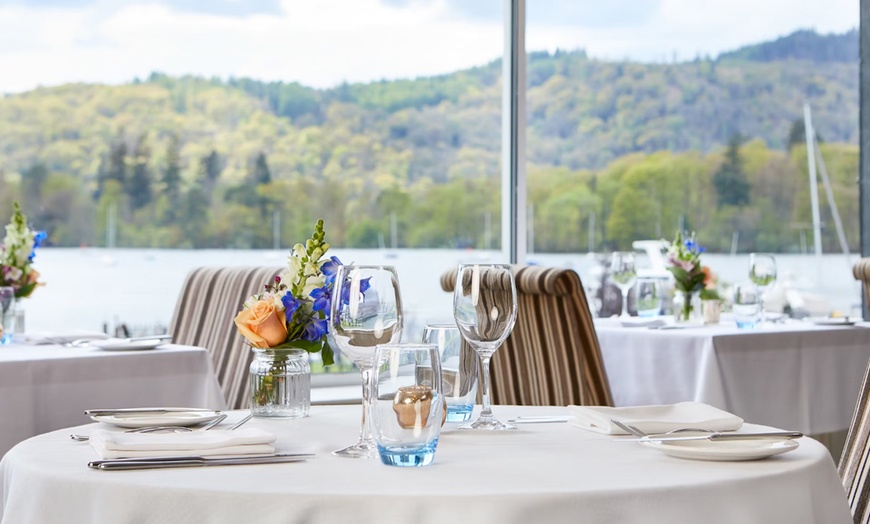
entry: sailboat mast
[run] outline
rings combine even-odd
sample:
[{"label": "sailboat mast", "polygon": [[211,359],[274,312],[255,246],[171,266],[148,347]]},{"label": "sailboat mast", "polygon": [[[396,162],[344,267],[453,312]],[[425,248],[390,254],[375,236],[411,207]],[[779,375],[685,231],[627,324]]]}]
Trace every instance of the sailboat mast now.
[{"label": "sailboat mast", "polygon": [[805,133],[806,138],[809,174],[811,204],[813,223],[815,255],[820,258],[822,253],[821,234],[821,229],[819,205],[818,188],[816,169],[814,141],[814,133],[812,125],[809,103],[805,102],[804,107]]}]

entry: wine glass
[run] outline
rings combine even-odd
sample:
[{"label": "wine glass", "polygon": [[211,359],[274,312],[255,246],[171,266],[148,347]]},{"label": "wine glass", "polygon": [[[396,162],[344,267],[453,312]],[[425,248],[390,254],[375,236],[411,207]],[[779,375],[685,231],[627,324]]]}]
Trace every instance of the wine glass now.
[{"label": "wine glass", "polygon": [[628,293],[635,283],[637,278],[635,260],[635,254],[632,252],[613,252],[611,260],[611,278],[621,291],[623,300],[620,318],[625,318],[630,316],[628,313]]},{"label": "wine glass", "polygon": [[459,266],[454,292],[453,308],[455,321],[463,337],[478,355],[482,369],[483,389],[483,403],[482,410],[477,420],[468,425],[460,426],[460,429],[510,430],[517,427],[499,421],[493,417],[490,404],[490,362],[495,352],[513,330],[517,314],[517,300],[515,280],[510,266],[495,264],[491,265],[463,264]]},{"label": "wine glass", "polygon": [[749,261],[749,278],[759,289],[761,296],[761,322],[763,323],[765,319],[765,313],[764,300],[767,290],[772,287],[776,280],[777,274],[776,264],[773,255],[765,254],[751,253]]},{"label": "wine glass", "polygon": [[348,265],[338,267],[331,303],[328,336],[330,345],[356,364],[361,372],[362,384],[363,411],[359,441],[352,446],[333,452],[337,456],[364,458],[377,458],[378,454],[369,423],[371,383],[376,347],[380,344],[393,344],[400,341],[403,323],[402,303],[396,269],[389,266]]}]

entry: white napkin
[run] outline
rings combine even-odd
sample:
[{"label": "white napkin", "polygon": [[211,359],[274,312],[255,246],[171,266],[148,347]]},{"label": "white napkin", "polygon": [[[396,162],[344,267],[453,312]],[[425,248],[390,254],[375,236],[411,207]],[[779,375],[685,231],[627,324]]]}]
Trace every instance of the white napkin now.
[{"label": "white napkin", "polygon": [[186,456],[190,455],[203,456],[266,454],[274,453],[275,434],[257,428],[245,428],[232,431],[221,430],[209,431],[197,431],[181,433],[130,433],[100,429],[91,430],[89,442],[103,459]]},{"label": "white napkin", "polygon": [[706,404],[694,402],[682,402],[671,405],[660,405],[625,407],[618,408],[594,406],[568,406],[569,413],[573,416],[568,420],[571,425],[600,433],[617,435],[618,434],[629,434],[613,424],[610,419],[615,419],[626,424],[634,426],[645,433],[656,434],[683,428],[696,428],[714,431],[730,431],[739,429],[744,422],[740,417]]}]

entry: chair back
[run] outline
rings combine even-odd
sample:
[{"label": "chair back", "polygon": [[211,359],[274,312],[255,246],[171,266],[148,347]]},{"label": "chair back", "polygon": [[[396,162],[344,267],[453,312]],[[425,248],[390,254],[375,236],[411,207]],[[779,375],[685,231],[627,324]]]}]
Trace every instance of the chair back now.
[{"label": "chair back", "polygon": [[855,279],[861,281],[863,285],[865,299],[869,305],[870,303],[870,258],[863,258],[853,265],[853,275]]},{"label": "chair back", "polygon": [[838,470],[844,486],[853,517],[855,523],[870,523],[870,509],[867,504],[870,500],[870,365],[868,365],[841,457],[838,466]]},{"label": "chair back", "polygon": [[[492,361],[492,401],[496,404],[531,405],[612,405],[612,398],[593,321],[579,276],[575,271],[567,269],[525,266],[514,268],[517,289],[518,315],[513,331],[498,351]],[[452,269],[440,277],[443,291],[453,292],[458,269]]]},{"label": "chair back", "polygon": [[187,275],[178,298],[169,330],[174,343],[204,347],[210,352],[217,377],[223,391],[228,409],[241,409],[249,406],[249,367],[254,355],[237,331],[233,321],[246,299],[263,289],[264,285],[285,269],[278,267],[201,267],[193,270]]}]

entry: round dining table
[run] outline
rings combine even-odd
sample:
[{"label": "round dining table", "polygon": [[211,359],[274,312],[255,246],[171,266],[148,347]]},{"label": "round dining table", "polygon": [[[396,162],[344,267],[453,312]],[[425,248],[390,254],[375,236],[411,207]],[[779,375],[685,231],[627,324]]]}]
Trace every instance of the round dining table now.
[{"label": "round dining table", "polygon": [[[741,524],[777,522],[843,524],[853,521],[831,456],[821,443],[802,437],[796,450],[757,461],[717,462],[675,458],[620,436],[599,434],[562,422],[521,424],[516,431],[486,432],[459,430],[456,423],[444,425],[432,466],[408,468],[386,466],[376,459],[356,459],[333,456],[330,452],[356,441],[360,418],[360,406],[313,406],[309,417],[298,419],[254,419],[247,424],[276,433],[277,452],[313,452],[316,457],[301,463],[115,471],[93,470],[86,465],[99,457],[89,444],[70,440],[70,433],[84,434],[104,424],[89,424],[36,436],[18,444],[0,462],[2,523],[149,523],[153,522],[218,523],[316,523],[377,522],[454,523],[496,522],[505,523],[555,522],[672,524],[686,522]],[[567,415],[567,408],[494,406],[495,415],[503,420],[520,416]],[[220,431],[247,414],[238,410],[213,431]],[[764,428],[747,425],[742,431],[759,431]]]}]

